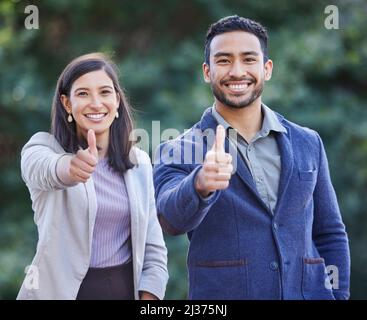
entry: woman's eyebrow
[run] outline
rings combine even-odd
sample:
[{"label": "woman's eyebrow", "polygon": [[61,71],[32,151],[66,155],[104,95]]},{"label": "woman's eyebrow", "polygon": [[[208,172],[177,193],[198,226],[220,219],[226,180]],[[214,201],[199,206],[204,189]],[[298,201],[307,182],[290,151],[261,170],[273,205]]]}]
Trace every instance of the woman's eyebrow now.
[{"label": "woman's eyebrow", "polygon": [[[108,89],[113,89],[113,87],[109,85],[105,85],[101,86],[97,89],[110,88]],[[76,88],[75,91],[75,92],[79,90],[86,90],[86,91],[90,90],[89,88],[85,87],[78,87],[80,88]]]},{"label": "woman's eyebrow", "polygon": [[89,88],[79,87],[80,88],[76,88],[75,91],[82,90],[89,90]]}]

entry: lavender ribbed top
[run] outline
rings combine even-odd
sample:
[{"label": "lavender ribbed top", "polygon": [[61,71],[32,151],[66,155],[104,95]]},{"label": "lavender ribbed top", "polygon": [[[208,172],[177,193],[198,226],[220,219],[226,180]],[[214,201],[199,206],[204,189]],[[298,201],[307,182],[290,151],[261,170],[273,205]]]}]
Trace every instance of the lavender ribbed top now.
[{"label": "lavender ribbed top", "polygon": [[107,157],[98,162],[97,166],[92,175],[96,192],[97,202],[97,211],[93,234],[91,258],[90,267],[101,268],[127,263],[131,260],[131,245],[130,234],[131,236],[129,199],[123,177],[110,169],[107,163]]}]

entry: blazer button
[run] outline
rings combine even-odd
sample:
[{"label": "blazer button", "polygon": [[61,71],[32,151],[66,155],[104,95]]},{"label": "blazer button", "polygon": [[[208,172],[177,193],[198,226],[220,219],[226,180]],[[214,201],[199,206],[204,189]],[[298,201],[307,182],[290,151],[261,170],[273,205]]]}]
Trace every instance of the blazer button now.
[{"label": "blazer button", "polygon": [[274,271],[278,270],[279,267],[277,262],[274,261],[270,263],[270,269]]},{"label": "blazer button", "polygon": [[277,230],[278,228],[278,226],[276,222],[274,222],[273,225],[274,230]]}]

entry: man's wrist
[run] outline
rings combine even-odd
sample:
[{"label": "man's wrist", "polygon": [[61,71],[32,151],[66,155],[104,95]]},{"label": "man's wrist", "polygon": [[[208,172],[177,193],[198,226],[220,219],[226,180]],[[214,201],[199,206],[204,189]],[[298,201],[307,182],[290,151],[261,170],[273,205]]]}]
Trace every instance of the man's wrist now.
[{"label": "man's wrist", "polygon": [[207,198],[211,193],[211,192],[201,187],[200,180],[200,171],[195,178],[195,183],[194,185],[197,192],[202,198]]}]

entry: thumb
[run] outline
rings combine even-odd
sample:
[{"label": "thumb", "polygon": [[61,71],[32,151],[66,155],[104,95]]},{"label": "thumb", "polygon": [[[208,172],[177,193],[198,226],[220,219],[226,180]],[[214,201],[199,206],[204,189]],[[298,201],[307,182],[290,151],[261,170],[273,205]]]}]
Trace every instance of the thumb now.
[{"label": "thumb", "polygon": [[213,150],[219,153],[225,153],[225,147],[224,149],[225,141],[225,130],[223,126],[222,125],[218,125],[217,127],[215,141],[214,147],[215,149]]},{"label": "thumb", "polygon": [[98,159],[98,152],[96,144],[96,138],[95,133],[93,129],[89,129],[88,131],[87,140],[88,144],[88,148],[89,152],[93,155]]}]

